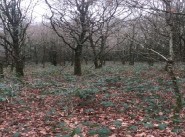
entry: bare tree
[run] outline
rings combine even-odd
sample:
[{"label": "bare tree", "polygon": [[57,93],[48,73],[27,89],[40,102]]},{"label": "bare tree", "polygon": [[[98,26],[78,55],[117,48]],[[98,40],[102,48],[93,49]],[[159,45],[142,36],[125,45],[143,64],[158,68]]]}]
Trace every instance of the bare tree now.
[{"label": "bare tree", "polygon": [[175,28],[174,23],[174,17],[172,5],[172,1],[170,0],[163,0],[164,3],[166,8],[166,15],[165,17],[167,25],[169,28],[169,33],[170,37],[169,42],[169,58],[165,61],[167,61],[167,63],[166,67],[169,74],[173,83],[174,91],[176,95],[176,105],[175,112],[178,113],[179,113],[182,108],[182,96],[177,83],[177,79],[174,73],[173,69],[173,65],[175,60],[174,59],[174,42],[173,40],[174,36],[173,38],[174,26]]},{"label": "bare tree", "polygon": [[[118,28],[119,24],[123,22],[130,14],[129,10],[126,6],[125,1],[115,0],[106,1],[100,0],[95,3],[96,5],[96,11],[98,11],[99,12],[94,12],[94,16],[90,22],[89,33],[89,39],[90,47],[92,48],[92,52],[94,57],[94,62],[95,68],[101,68],[105,59],[106,53],[106,49],[112,48],[113,45],[109,45],[108,42],[111,40],[107,40],[112,36],[115,35],[116,31],[117,31],[116,28]],[[121,14],[122,16],[122,17],[120,16]]]},{"label": "bare tree", "polygon": [[[1,45],[0,48],[0,78],[3,78],[4,77],[3,72],[3,64],[5,57],[4,52],[5,54],[5,51]],[[2,42],[2,41],[1,40],[1,42]]]},{"label": "bare tree", "polygon": [[[156,32],[160,35],[162,34],[164,37],[164,30],[167,32],[165,40],[167,41],[166,45],[167,55],[165,55],[159,51],[152,48],[148,46],[146,41],[150,41],[149,40],[148,38],[152,38],[155,39],[148,33],[146,33],[146,29],[143,28],[141,29],[145,31],[145,41],[140,44],[140,46],[145,48],[146,49],[150,52],[152,52],[157,55],[159,56],[166,61],[167,65],[166,66],[166,71],[168,72],[169,76],[170,77],[173,84],[172,84],[174,91],[176,99],[176,106],[174,111],[175,113],[179,113],[182,108],[182,93],[181,93],[178,85],[176,76],[174,72],[174,69],[173,64],[175,63],[176,59],[175,53],[174,50],[176,45],[174,40],[175,38],[175,29],[177,26],[175,18],[177,16],[182,16],[183,14],[183,12],[177,12],[175,6],[173,5],[179,5],[177,4],[181,1],[175,0],[176,1],[168,0],[161,0],[155,1],[151,0],[150,3],[145,4],[141,2],[142,4],[139,3],[136,7],[136,5],[133,6],[139,9],[146,10],[144,14],[146,15],[144,16],[153,15],[151,14],[155,15],[160,16],[162,20],[161,21],[165,22],[165,24],[164,28],[158,30],[159,27],[156,27],[156,23],[152,23],[157,30]],[[136,38],[134,41],[130,36],[130,40],[137,42]],[[160,39],[161,38],[157,39],[160,40]],[[163,45],[160,43],[159,43],[159,44]]]},{"label": "bare tree", "polygon": [[84,46],[84,43],[87,41],[88,37],[87,33],[89,20],[88,19],[88,15],[90,12],[90,7],[92,4],[94,0],[62,0],[64,1],[58,3],[55,1],[49,2],[49,0],[45,0],[46,3],[50,9],[52,15],[49,19],[51,24],[52,29],[56,32],[58,36],[62,39],[64,43],[70,47],[74,52],[75,53],[74,58],[74,74],[77,75],[81,75],[82,73],[81,66],[81,62],[82,50]]},{"label": "bare tree", "polygon": [[23,76],[24,74],[23,70],[24,66],[24,59],[23,48],[25,45],[26,32],[28,27],[31,22],[31,18],[30,20],[27,20],[26,16],[30,11],[30,9],[32,9],[31,2],[30,0],[30,4],[23,10],[23,4],[22,6],[23,0],[2,0],[0,3],[0,11],[1,11],[0,15],[0,19],[2,22],[4,30],[5,34],[4,32],[1,36],[0,34],[0,38],[4,40],[6,44],[2,45],[8,50],[12,57],[14,62],[17,76]]}]

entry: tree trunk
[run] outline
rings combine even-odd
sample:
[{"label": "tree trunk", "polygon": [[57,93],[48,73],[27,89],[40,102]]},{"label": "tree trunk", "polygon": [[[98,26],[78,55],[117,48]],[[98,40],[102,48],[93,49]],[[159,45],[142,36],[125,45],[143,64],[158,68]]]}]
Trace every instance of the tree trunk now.
[{"label": "tree trunk", "polygon": [[11,61],[10,68],[10,72],[13,72],[14,70],[15,65],[13,59]]},{"label": "tree trunk", "polygon": [[15,44],[14,55],[15,56],[14,59],[13,63],[15,63],[15,69],[17,78],[18,77],[24,76],[24,70],[23,72],[24,68],[24,57],[21,55],[20,54],[19,49],[20,51],[18,44],[16,46]]},{"label": "tree trunk", "polygon": [[132,49],[130,52],[130,58],[129,65],[134,65],[134,54],[132,53]]},{"label": "tree trunk", "polygon": [[66,51],[62,52],[62,49],[61,51],[62,55],[60,55],[60,61],[62,66],[66,66],[66,52],[64,52]]},{"label": "tree trunk", "polygon": [[56,50],[52,50],[50,53],[50,60],[52,65],[57,66],[57,51]]},{"label": "tree trunk", "polygon": [[173,39],[173,26],[169,25],[170,29],[170,33],[169,48],[169,54],[170,56],[168,61],[167,62],[167,70],[171,79],[173,84],[173,88],[175,93],[176,99],[176,105],[174,111],[176,117],[176,114],[179,114],[182,109],[182,96],[177,83],[177,79],[173,71],[174,61],[174,51],[173,47],[174,49],[173,44],[174,46],[173,42],[174,44]]},{"label": "tree trunk", "polygon": [[46,47],[47,46],[43,45],[43,50],[42,63],[42,67],[45,68],[46,56]]},{"label": "tree trunk", "polygon": [[95,69],[98,69],[99,67],[98,62],[98,58],[96,56],[94,60]]},{"label": "tree trunk", "polygon": [[133,42],[132,42],[129,49],[129,65],[134,65],[134,59],[133,46]]},{"label": "tree trunk", "polygon": [[0,78],[3,78],[4,77],[3,72],[3,64],[4,63],[0,62]]},{"label": "tree trunk", "polygon": [[75,54],[74,56],[74,51],[72,51],[71,60],[71,66],[75,65],[74,64],[74,60],[75,56],[74,58]]},{"label": "tree trunk", "polygon": [[185,39],[183,39],[183,54],[182,57],[183,55],[182,59],[183,57],[183,62],[185,62]]},{"label": "tree trunk", "polygon": [[[131,41],[129,52],[130,58],[129,65],[134,65],[134,59],[135,61],[134,52],[134,48],[133,50],[134,43],[135,42]],[[133,31],[132,29],[133,33],[132,31],[133,34],[132,39],[135,39],[135,25],[133,25]]]},{"label": "tree trunk", "polygon": [[24,67],[24,63],[22,59],[21,60],[17,60],[15,61],[15,65],[16,75],[19,77],[24,76],[24,70],[23,72]]},{"label": "tree trunk", "polygon": [[34,46],[34,56],[35,64],[38,65],[38,57],[37,48],[38,47]]},{"label": "tree trunk", "polygon": [[125,64],[125,59],[123,58],[121,58],[121,62],[124,66]]},{"label": "tree trunk", "polygon": [[80,46],[79,44],[75,50],[74,66],[74,75],[82,76],[80,75],[82,75],[81,64],[81,60],[82,48],[81,44]]},{"label": "tree trunk", "polygon": [[151,56],[151,51],[148,51],[149,56],[148,57],[148,64],[149,66],[153,66],[154,64],[154,62],[152,58],[151,59],[152,54]]},{"label": "tree trunk", "polygon": [[88,65],[88,61],[87,57],[83,57],[84,60],[86,65]]},{"label": "tree trunk", "polygon": [[173,66],[174,62],[172,60],[168,60],[167,63],[167,70],[170,77],[172,81],[173,87],[176,97],[176,105],[174,111],[175,114],[179,114],[183,106],[182,103],[182,95],[180,91],[177,83],[177,79],[173,71]]},{"label": "tree trunk", "polygon": [[[180,91],[177,83],[177,79],[173,71],[174,59],[174,44],[173,37],[174,39],[173,35],[174,29],[173,30],[174,26],[173,21],[174,21],[173,14],[170,12],[168,13],[166,13],[166,22],[169,28],[170,37],[169,42],[169,60],[168,58],[166,68],[171,79],[173,84],[173,88],[175,93],[176,99],[176,105],[174,111],[175,115],[173,116],[179,116],[179,114],[181,110],[183,105],[182,104],[182,95]],[[169,11],[171,11],[172,10],[171,1],[167,1],[166,6],[166,10]]]},{"label": "tree trunk", "polygon": [[[16,27],[20,26],[17,24],[13,24],[13,29],[12,27],[13,31],[13,40],[12,38],[13,42],[13,52],[14,54],[13,59],[13,63],[15,63],[15,69],[17,78],[18,77],[24,76],[24,70],[23,72],[24,66],[24,58],[22,54],[21,53],[21,49],[22,51],[21,46],[19,40],[19,29]],[[15,16],[16,18],[16,15]]]},{"label": "tree trunk", "polygon": [[100,57],[99,69],[100,68],[102,68],[105,63],[104,62],[104,61],[103,57]]}]

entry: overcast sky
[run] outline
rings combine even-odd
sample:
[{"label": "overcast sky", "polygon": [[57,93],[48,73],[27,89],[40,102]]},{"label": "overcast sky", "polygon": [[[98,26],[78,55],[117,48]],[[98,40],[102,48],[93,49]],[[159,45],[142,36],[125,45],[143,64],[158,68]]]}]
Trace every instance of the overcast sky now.
[{"label": "overcast sky", "polygon": [[44,0],[40,1],[42,0],[40,0],[37,5],[36,5],[34,9],[33,14],[34,19],[33,22],[41,22],[42,20],[42,16],[44,15],[48,12],[48,8],[46,4],[45,5]]}]

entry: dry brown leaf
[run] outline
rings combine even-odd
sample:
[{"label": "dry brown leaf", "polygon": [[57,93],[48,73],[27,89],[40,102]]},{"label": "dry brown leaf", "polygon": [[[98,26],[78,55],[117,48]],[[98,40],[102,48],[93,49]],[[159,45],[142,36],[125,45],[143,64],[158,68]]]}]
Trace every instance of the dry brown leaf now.
[{"label": "dry brown leaf", "polygon": [[126,135],[126,137],[133,137],[130,135]]},{"label": "dry brown leaf", "polygon": [[76,134],[72,137],[80,137],[80,136]]},{"label": "dry brown leaf", "polygon": [[117,119],[117,121],[123,121],[123,119]]},{"label": "dry brown leaf", "polygon": [[146,137],[146,133],[142,132],[144,133],[136,134],[135,137]]},{"label": "dry brown leaf", "polygon": [[37,129],[41,132],[39,133],[46,135],[47,133],[45,128],[40,127]]},{"label": "dry brown leaf", "polygon": [[152,135],[148,135],[145,137],[155,137]]},{"label": "dry brown leaf", "polygon": [[128,126],[128,123],[122,122],[122,126],[124,127]]},{"label": "dry brown leaf", "polygon": [[41,130],[40,133],[44,135],[46,135],[47,134],[45,130]]},{"label": "dry brown leaf", "polygon": [[159,112],[159,115],[162,116],[163,114],[163,112]]},{"label": "dry brown leaf", "polygon": [[116,137],[116,134],[111,134],[113,135],[109,136],[110,137]]},{"label": "dry brown leaf", "polygon": [[5,125],[0,125],[0,130],[3,130],[5,127]]},{"label": "dry brown leaf", "polygon": [[114,130],[117,128],[113,126],[110,126],[109,129]]}]

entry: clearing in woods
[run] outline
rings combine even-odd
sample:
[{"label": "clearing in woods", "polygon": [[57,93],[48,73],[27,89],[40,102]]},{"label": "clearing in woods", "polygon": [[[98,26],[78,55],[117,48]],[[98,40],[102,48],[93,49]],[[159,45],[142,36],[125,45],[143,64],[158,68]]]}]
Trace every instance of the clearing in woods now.
[{"label": "clearing in woods", "polygon": [[[18,79],[10,75],[4,79],[1,80],[0,87],[0,136],[3,137],[59,137],[98,137],[179,137],[185,137],[185,110],[183,109],[180,115],[180,118],[173,118],[173,108],[175,101],[173,90],[170,79],[164,69],[164,65],[160,65],[158,64],[151,67],[143,63],[139,63],[134,66],[117,64],[109,64],[101,69],[94,70],[91,66],[83,66],[83,76],[79,77],[73,75],[71,66],[68,66],[61,71],[61,66],[57,67],[51,66],[44,68],[39,67],[26,66],[25,78]],[[178,77],[178,83],[182,92],[185,93],[185,75],[184,66],[180,65],[183,67],[175,66],[179,69],[175,72]],[[10,73],[8,69],[6,73]]]}]

